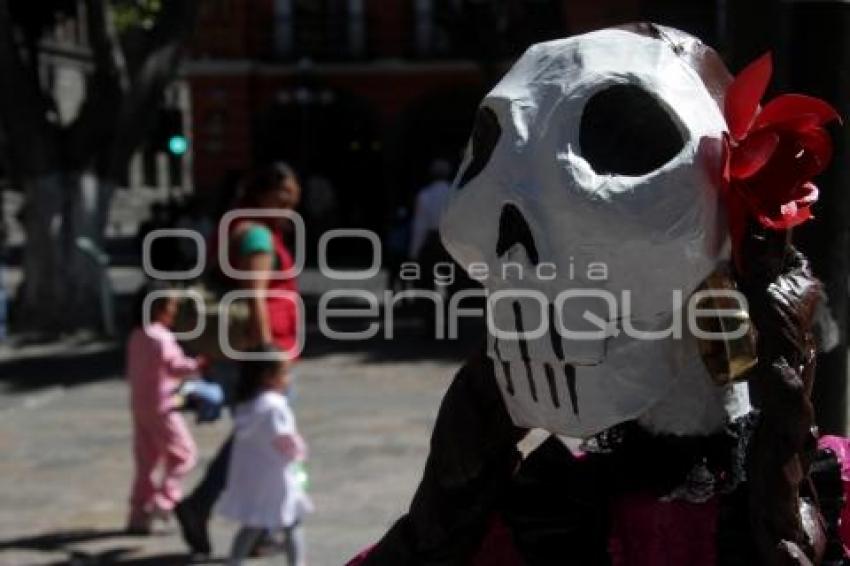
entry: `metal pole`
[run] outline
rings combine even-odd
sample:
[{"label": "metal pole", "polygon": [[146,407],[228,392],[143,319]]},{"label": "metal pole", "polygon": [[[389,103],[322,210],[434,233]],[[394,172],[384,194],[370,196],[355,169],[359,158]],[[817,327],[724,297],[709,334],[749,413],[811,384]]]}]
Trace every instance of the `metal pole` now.
[{"label": "metal pole", "polygon": [[182,191],[184,197],[195,192],[193,176],[193,158],[195,149],[194,144],[194,133],[192,130],[192,120],[191,91],[188,81],[179,81],[175,87],[177,91],[178,107],[181,111],[183,136],[188,140],[188,150],[178,157],[180,164],[180,184]]},{"label": "metal pole", "polygon": [[819,355],[814,400],[818,423],[822,433],[847,434],[848,382],[847,330],[849,246],[850,192],[850,1],[824,0],[784,0],[780,6],[786,29],[787,84],[784,90],[815,95],[832,103],[844,117],[845,126],[833,130],[836,147],[835,158],[828,172],[816,181],[822,193],[815,211],[817,220],[796,231],[795,241],[811,261],[815,273],[825,284],[831,314],[837,324],[840,333],[838,346]]}]

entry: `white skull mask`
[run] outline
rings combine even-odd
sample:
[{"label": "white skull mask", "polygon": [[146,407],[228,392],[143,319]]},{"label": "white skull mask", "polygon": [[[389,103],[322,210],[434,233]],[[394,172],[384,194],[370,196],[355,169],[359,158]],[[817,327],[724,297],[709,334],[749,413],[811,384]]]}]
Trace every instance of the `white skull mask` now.
[{"label": "white skull mask", "polygon": [[[725,121],[716,99],[723,90],[707,84],[694,64],[694,50],[709,51],[696,40],[678,31],[649,26],[655,37],[616,28],[532,46],[482,103],[468,152],[442,220],[441,234],[448,251],[489,290],[492,322],[502,331],[526,331],[526,340],[490,337],[488,351],[510,412],[517,425],[543,428],[566,436],[585,437],[644,414],[668,395],[680,377],[709,381],[692,340],[637,339],[624,333],[588,339],[566,338],[559,328],[600,334],[599,324],[648,330],[669,329],[677,308],[674,292],[680,291],[684,302],[726,256],[726,230],[718,198]],[[587,291],[604,291],[616,304],[580,294]]]}]

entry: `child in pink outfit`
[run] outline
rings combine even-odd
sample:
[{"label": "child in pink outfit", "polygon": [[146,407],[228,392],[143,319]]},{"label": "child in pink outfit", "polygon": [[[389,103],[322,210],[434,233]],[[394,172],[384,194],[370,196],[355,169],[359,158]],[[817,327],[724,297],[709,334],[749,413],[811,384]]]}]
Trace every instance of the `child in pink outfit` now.
[{"label": "child in pink outfit", "polygon": [[[205,362],[202,358],[194,359],[185,355],[171,331],[177,309],[176,297],[163,296],[152,301],[150,308],[149,324],[139,324],[132,332],[127,345],[127,366],[134,437],[133,446],[136,471],[130,501],[131,507],[127,530],[140,534],[150,533],[152,517],[170,512],[181,497],[181,480],[196,464],[196,446],[183,418],[173,407],[174,391],[182,380],[197,373]],[[154,474],[161,463],[162,473],[157,482]]]}]

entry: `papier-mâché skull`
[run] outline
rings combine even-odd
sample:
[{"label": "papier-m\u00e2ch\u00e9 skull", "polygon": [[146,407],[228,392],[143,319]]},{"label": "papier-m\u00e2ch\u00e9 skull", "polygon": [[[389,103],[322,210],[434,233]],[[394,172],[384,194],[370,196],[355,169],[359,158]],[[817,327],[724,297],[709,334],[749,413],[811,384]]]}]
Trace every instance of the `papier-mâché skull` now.
[{"label": "papier-m\u00e2ch\u00e9 skull", "polygon": [[[719,183],[725,122],[719,103],[727,78],[721,64],[720,79],[706,80],[705,69],[694,63],[711,52],[691,36],[656,25],[607,30],[532,46],[482,102],[471,141],[441,225],[442,240],[453,257],[470,271],[477,271],[489,293],[490,332],[488,349],[509,411],[517,425],[541,428],[570,437],[587,437],[625,420],[640,418],[653,430],[685,434],[708,432],[723,424],[734,392],[712,385],[683,319],[683,337],[670,335],[691,294],[727,257],[727,233],[720,204]],[[522,340],[510,334],[525,331]]]}]

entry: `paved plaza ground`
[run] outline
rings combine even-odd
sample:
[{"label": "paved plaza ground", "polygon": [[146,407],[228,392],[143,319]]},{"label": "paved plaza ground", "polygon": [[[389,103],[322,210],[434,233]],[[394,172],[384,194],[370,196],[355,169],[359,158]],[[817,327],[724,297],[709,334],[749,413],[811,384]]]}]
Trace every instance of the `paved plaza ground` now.
[{"label": "paved plaza ground", "polygon": [[[0,565],[162,565],[188,563],[175,524],[165,525],[161,533],[144,539],[122,535],[131,470],[127,388],[121,374],[122,354],[119,344],[67,340],[60,344],[5,347],[0,355]],[[359,549],[375,540],[405,508],[417,483],[426,454],[429,433],[442,395],[464,354],[475,342],[431,344],[413,330],[391,342],[377,341],[345,347],[324,341],[309,343],[299,370],[297,412],[301,427],[311,446],[311,491],[318,509],[306,522],[311,566],[340,566]],[[193,484],[228,431],[227,419],[213,425],[194,427],[202,461],[188,483]],[[219,563],[228,549],[234,526],[217,519],[212,526],[217,560],[200,564]],[[255,561],[257,564],[283,564],[283,556]]]}]

